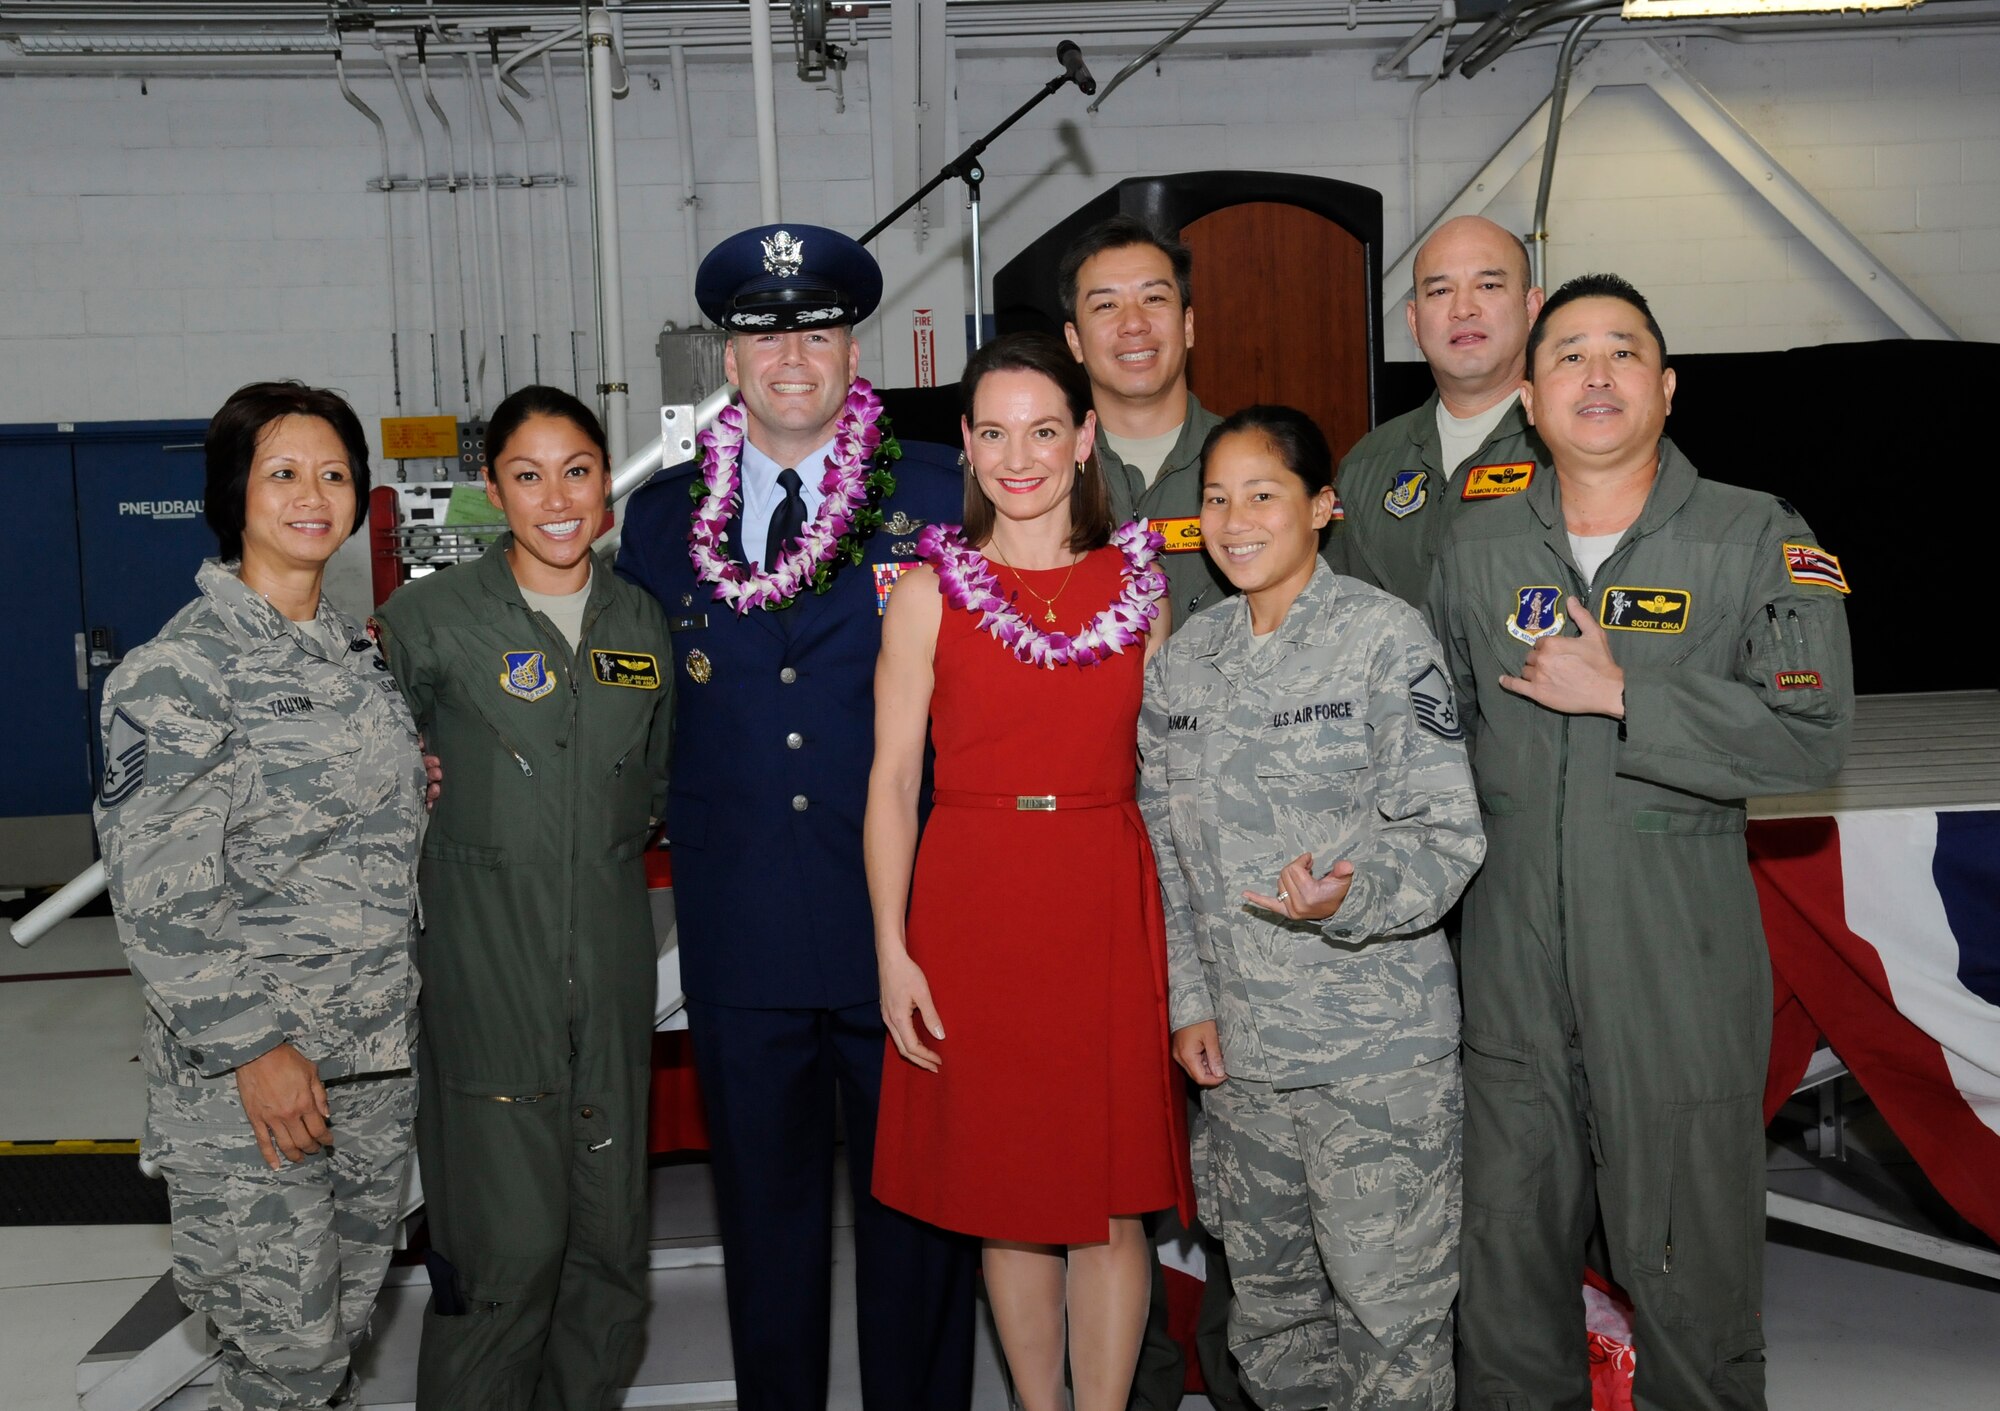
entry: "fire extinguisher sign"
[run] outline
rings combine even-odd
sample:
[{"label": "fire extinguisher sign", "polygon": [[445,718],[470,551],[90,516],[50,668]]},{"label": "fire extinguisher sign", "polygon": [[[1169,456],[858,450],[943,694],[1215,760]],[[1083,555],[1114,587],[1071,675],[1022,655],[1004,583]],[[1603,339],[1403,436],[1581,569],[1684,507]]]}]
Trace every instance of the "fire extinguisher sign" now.
[{"label": "fire extinguisher sign", "polygon": [[915,384],[920,387],[935,387],[937,368],[933,310],[916,308],[913,312],[913,332]]}]

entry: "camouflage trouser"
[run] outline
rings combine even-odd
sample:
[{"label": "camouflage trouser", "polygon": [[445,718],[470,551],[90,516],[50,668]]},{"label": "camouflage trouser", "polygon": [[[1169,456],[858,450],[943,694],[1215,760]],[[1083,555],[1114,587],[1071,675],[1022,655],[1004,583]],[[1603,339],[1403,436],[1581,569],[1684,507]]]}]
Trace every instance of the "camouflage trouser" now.
[{"label": "camouflage trouser", "polygon": [[362,1338],[389,1260],[415,1108],[416,1080],[407,1073],[336,1082],[327,1086],[334,1146],[274,1173],[263,1163],[231,1077],[193,1087],[150,1084],[147,1146],[167,1180],[172,1218],[171,1244],[176,1283],[184,1303],[213,1322],[221,1347],[214,1406],[225,1411],[282,1411],[327,1405],[347,1377],[350,1353]]},{"label": "camouflage trouser", "polygon": [[1195,1154],[1203,1223],[1221,1232],[1236,1287],[1228,1336],[1252,1398],[1267,1411],[1386,1411],[1449,1411],[1454,1401],[1452,1306],[1458,1284],[1463,1095],[1456,1055],[1414,1070],[1295,1090],[1235,1077],[1202,1094],[1204,1116]]}]

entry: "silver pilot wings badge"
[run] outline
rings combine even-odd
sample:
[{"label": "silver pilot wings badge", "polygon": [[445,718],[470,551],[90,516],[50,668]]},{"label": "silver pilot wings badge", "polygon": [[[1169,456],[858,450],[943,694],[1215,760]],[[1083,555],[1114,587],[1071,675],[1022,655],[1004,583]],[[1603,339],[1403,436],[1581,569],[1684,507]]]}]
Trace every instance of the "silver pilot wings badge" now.
[{"label": "silver pilot wings badge", "polygon": [[767,272],[783,278],[795,277],[799,272],[803,261],[803,241],[781,228],[761,243],[764,267]]}]

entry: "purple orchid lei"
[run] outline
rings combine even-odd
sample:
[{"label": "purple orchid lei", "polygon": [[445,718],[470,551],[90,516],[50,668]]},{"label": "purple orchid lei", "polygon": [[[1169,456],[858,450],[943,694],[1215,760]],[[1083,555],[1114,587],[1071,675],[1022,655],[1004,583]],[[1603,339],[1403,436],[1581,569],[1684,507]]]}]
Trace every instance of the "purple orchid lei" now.
[{"label": "purple orchid lei", "polygon": [[1052,669],[1064,665],[1093,665],[1130,647],[1143,644],[1168,587],[1164,573],[1155,566],[1165,541],[1141,518],[1119,528],[1110,539],[1125,557],[1122,592],[1108,607],[1094,616],[1076,636],[1039,630],[1002,591],[989,560],[966,542],[959,526],[931,525],[922,530],[917,541],[919,557],[936,571],[945,601],[952,607],[981,614],[980,626],[1024,664]]},{"label": "purple orchid lei", "polygon": [[714,587],[713,597],[741,615],[755,608],[784,609],[809,585],[817,594],[828,591],[841,564],[863,562],[863,542],[884,522],[878,506],[896,487],[889,465],[901,455],[878,398],[866,379],[855,379],[838,420],[820,486],[823,502],[795,545],[771,570],[732,561],[721,549],[725,528],[741,504],[740,465],[746,418],[740,403],[731,402],[698,440],[704,451],[703,471],[690,488],[697,503],[689,528],[690,555],[698,580]]}]

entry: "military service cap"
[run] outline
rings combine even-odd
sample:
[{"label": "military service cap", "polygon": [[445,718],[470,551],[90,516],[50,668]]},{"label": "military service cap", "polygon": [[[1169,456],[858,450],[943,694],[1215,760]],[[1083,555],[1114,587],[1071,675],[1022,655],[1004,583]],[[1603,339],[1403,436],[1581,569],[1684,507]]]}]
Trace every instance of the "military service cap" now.
[{"label": "military service cap", "polygon": [[765,225],[736,234],[711,250],[697,271],[695,293],[702,312],[719,327],[732,332],[782,331],[849,325],[868,317],[880,301],[883,277],[875,260],[858,242],[834,230],[812,225]]}]

